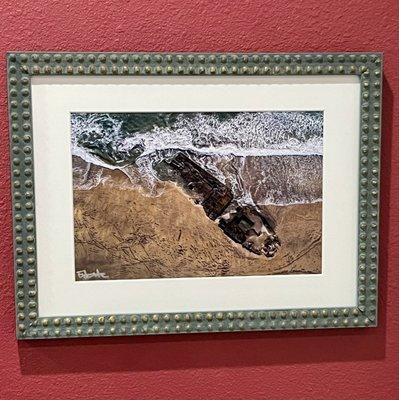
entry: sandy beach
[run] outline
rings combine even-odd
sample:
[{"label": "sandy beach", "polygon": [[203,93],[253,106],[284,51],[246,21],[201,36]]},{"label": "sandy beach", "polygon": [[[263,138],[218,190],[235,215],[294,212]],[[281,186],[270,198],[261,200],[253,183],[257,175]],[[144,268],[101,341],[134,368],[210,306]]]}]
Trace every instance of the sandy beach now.
[{"label": "sandy beach", "polygon": [[[129,279],[227,276],[283,274],[315,274],[321,272],[321,220],[322,202],[283,206],[267,206],[267,210],[273,215],[277,222],[276,232],[283,244],[275,257],[270,259],[250,253],[227,237],[214,221],[209,219],[201,206],[195,205],[187,195],[173,183],[167,183],[164,193],[157,197],[146,196],[137,189],[128,188],[128,178],[119,170],[103,169],[102,174],[104,181],[100,184],[87,190],[74,188],[75,244],[75,262],[76,271],[101,272],[106,279]],[[94,175],[96,171],[91,170],[90,174]]]}]

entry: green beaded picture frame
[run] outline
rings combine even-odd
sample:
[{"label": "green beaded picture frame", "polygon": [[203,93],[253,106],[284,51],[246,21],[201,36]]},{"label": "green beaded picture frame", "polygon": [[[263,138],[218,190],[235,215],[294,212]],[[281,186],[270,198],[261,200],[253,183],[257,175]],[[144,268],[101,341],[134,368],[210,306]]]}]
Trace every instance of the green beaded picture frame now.
[{"label": "green beaded picture frame", "polygon": [[[222,53],[218,54],[181,53],[177,54],[151,53],[58,53],[15,52],[8,54],[8,76],[10,139],[14,234],[16,316],[16,334],[19,339],[56,338],[91,336],[143,335],[158,334],[308,329],[323,328],[373,327],[377,324],[378,289],[379,191],[381,126],[382,53],[272,54],[261,53],[245,54]],[[40,317],[38,310],[38,296],[37,267],[35,255],[35,198],[33,152],[32,142],[35,134],[32,130],[31,78],[38,75],[78,75],[82,76],[135,75],[268,75],[276,76],[299,75],[359,75],[361,88],[360,115],[358,247],[357,306],[353,308],[329,308],[231,311],[174,313],[140,314],[59,316],[50,318]]]}]

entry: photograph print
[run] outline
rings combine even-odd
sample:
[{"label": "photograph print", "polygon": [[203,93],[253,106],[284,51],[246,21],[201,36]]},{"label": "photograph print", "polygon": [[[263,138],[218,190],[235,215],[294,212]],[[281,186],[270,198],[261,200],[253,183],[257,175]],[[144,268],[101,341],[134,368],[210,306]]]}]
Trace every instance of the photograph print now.
[{"label": "photograph print", "polygon": [[75,276],[77,281],[90,280],[149,279],[196,277],[221,277],[288,274],[320,274],[322,270],[322,206],[323,128],[324,116],[322,111],[272,111],[268,112],[161,112],[139,113],[71,113],[71,142],[73,177]]}]

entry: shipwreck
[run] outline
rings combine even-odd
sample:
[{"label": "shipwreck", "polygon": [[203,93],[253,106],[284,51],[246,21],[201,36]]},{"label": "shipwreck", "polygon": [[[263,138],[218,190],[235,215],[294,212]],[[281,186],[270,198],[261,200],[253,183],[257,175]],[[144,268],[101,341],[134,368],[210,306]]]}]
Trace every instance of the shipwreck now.
[{"label": "shipwreck", "polygon": [[252,253],[270,258],[274,257],[281,243],[275,231],[276,223],[274,219],[268,212],[259,210],[253,205],[242,206],[236,203],[234,196],[230,188],[220,181],[181,151],[172,157],[167,157],[157,164],[155,168],[160,179],[166,181],[173,181],[183,188],[196,203],[201,205],[209,218],[217,221],[220,228],[228,237]]}]

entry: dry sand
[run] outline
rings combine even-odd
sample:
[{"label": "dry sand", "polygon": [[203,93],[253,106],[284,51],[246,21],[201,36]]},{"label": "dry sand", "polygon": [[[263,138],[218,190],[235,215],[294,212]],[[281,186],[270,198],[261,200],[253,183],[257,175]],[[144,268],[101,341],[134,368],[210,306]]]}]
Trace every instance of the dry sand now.
[{"label": "dry sand", "polygon": [[277,224],[276,232],[283,243],[277,254],[272,260],[250,253],[227,237],[214,221],[210,220],[205,214],[201,206],[195,205],[175,184],[167,184],[167,188],[160,197],[148,197],[134,189],[123,189],[119,186],[128,178],[119,171],[105,170],[108,180],[89,190],[74,189],[75,243],[76,271],[85,270],[89,273],[98,270],[111,279],[163,278],[219,276],[321,273],[321,221],[322,203],[306,204],[286,206],[267,206],[268,211],[275,217]]}]

